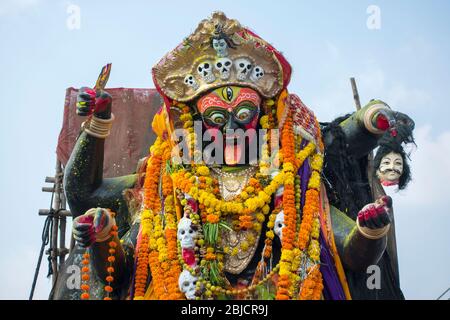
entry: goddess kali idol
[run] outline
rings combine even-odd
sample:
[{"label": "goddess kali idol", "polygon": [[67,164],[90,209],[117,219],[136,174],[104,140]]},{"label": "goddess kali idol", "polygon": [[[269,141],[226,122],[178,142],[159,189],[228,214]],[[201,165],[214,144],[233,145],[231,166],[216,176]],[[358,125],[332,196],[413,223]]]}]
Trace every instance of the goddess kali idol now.
[{"label": "goddess kali idol", "polygon": [[[105,91],[82,88],[78,95],[77,111],[79,115],[92,115],[84,124],[65,170],[65,192],[74,217],[73,234],[77,244],[74,262],[82,268],[81,290],[69,290],[65,284],[67,276],[62,272],[54,289],[54,299],[277,299],[282,300],[404,299],[399,284],[391,199],[374,191],[367,173],[368,154],[374,150],[383,134],[396,131],[399,126],[415,126],[410,117],[392,110],[385,102],[374,100],[356,112],[327,123],[320,123],[299,97],[288,92],[292,67],[279,51],[237,21],[229,19],[222,13],[216,12],[208,19],[201,21],[196,30],[155,65],[152,71],[154,84],[165,102],[151,123],[157,137],[146,159],[133,175],[106,179],[102,178],[104,145],[114,118],[112,97]],[[381,279],[376,289],[368,285],[369,270],[377,270]],[[131,191],[134,197],[125,199],[124,192]]]}]

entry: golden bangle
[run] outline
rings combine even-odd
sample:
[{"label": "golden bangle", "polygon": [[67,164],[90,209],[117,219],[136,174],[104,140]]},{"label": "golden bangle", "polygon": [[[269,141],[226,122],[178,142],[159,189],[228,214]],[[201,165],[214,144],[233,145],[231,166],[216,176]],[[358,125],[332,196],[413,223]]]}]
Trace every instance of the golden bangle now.
[{"label": "golden bangle", "polygon": [[387,235],[390,229],[390,224],[389,224],[382,228],[378,229],[372,229],[365,227],[361,227],[359,224],[359,218],[358,220],[357,218],[356,223],[358,230],[364,237],[369,239],[374,240],[380,239]]}]

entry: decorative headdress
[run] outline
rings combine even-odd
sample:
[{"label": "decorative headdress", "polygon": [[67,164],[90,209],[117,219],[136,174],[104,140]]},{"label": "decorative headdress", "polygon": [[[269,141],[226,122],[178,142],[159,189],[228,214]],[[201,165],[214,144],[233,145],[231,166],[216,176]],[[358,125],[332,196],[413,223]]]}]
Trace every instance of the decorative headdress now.
[{"label": "decorative headdress", "polygon": [[247,29],[242,27],[238,21],[229,19],[221,12],[214,12],[210,19],[201,21],[195,32],[188,37],[177,47],[166,55],[153,69],[153,77],[156,88],[166,97],[181,102],[186,102],[196,98],[201,94],[209,90],[226,85],[237,85],[250,87],[257,91],[265,98],[271,98],[277,95],[288,84],[291,74],[291,67],[281,54],[269,44]]}]

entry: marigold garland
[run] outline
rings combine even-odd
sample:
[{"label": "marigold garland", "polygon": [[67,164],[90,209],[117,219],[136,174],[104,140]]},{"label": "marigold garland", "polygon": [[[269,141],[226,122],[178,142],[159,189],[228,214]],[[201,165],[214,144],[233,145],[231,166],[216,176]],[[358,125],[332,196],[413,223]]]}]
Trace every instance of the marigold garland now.
[{"label": "marigold garland", "polygon": [[[221,200],[217,180],[210,177],[210,168],[196,162],[189,166],[172,168],[167,172],[170,155],[168,144],[159,138],[152,147],[144,183],[144,209],[142,213],[141,238],[137,254],[137,268],[135,286],[135,299],[144,298],[149,266],[152,273],[152,286],[155,299],[179,299],[184,297],[178,289],[178,278],[183,268],[198,277],[197,288],[199,298],[211,298],[215,295],[225,295],[239,297],[256,290],[257,286],[270,280],[274,274],[278,272],[276,299],[320,299],[323,286],[319,265],[320,261],[320,224],[318,220],[320,176],[323,160],[321,153],[323,146],[318,138],[318,148],[312,140],[301,149],[301,138],[295,134],[292,114],[288,111],[282,122],[280,159],[283,168],[272,179],[268,179],[272,159],[270,155],[270,137],[266,134],[259,164],[260,170],[238,197],[230,201]],[[253,246],[256,238],[253,232],[260,232],[267,215],[268,221],[262,258],[250,286],[243,289],[228,288],[221,285],[219,279],[222,275],[224,253],[234,255]],[[194,225],[199,226],[199,237],[196,241],[195,266],[191,268],[184,259],[177,236],[177,223],[181,216],[189,217]],[[281,256],[279,265],[268,271],[264,259],[271,259],[274,221],[280,209],[284,211],[284,224]],[[253,230],[238,247],[219,246],[215,240],[226,216],[232,219],[229,227],[238,230]],[[287,95],[284,91],[284,96],[278,99],[276,109],[273,100],[265,102],[265,108],[271,111],[260,119],[260,124],[263,129],[275,128],[276,110],[283,110]],[[190,108],[184,104],[173,102],[184,112],[180,118],[187,133],[190,152],[194,149],[196,140]],[[312,172],[305,191],[305,205],[301,208],[300,200],[302,192],[297,171],[303,165],[310,165]],[[282,205],[271,212],[269,205],[274,194],[280,187],[284,188]],[[302,273],[302,259],[309,259],[309,267],[306,275]],[[163,197],[161,201],[159,191]]]}]

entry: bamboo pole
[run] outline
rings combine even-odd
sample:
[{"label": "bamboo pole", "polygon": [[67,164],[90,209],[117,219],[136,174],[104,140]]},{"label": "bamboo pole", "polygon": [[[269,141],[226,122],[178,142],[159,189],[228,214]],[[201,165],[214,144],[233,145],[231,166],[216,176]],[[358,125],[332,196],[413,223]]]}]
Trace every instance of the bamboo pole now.
[{"label": "bamboo pole", "polygon": [[[52,236],[50,240],[51,245],[50,248],[51,248],[50,255],[53,274],[52,275],[52,284],[55,285],[57,277],[58,267],[57,259],[58,253],[58,236],[59,218],[59,214],[54,214],[53,219],[52,217],[53,222],[52,229]],[[57,213],[60,208],[60,198],[58,193],[60,181],[61,165],[60,161],[58,159],[56,163],[55,186],[54,184],[55,195],[53,201],[53,211]]]},{"label": "bamboo pole", "polygon": [[[66,243],[65,245],[66,239],[66,216],[59,215],[59,223],[60,221],[59,230],[59,246],[58,250],[59,262],[59,267],[61,267],[65,260],[65,255],[67,254]],[[58,196],[60,200],[60,206],[59,210],[66,210],[66,200],[63,188],[63,179],[64,175],[61,163],[59,163],[59,167],[60,173],[57,177],[59,183],[58,188]]]},{"label": "bamboo pole", "polygon": [[356,109],[359,110],[361,109],[361,105],[358,91],[355,79],[356,78],[352,77],[350,79],[353,95],[354,101],[355,101]]}]

